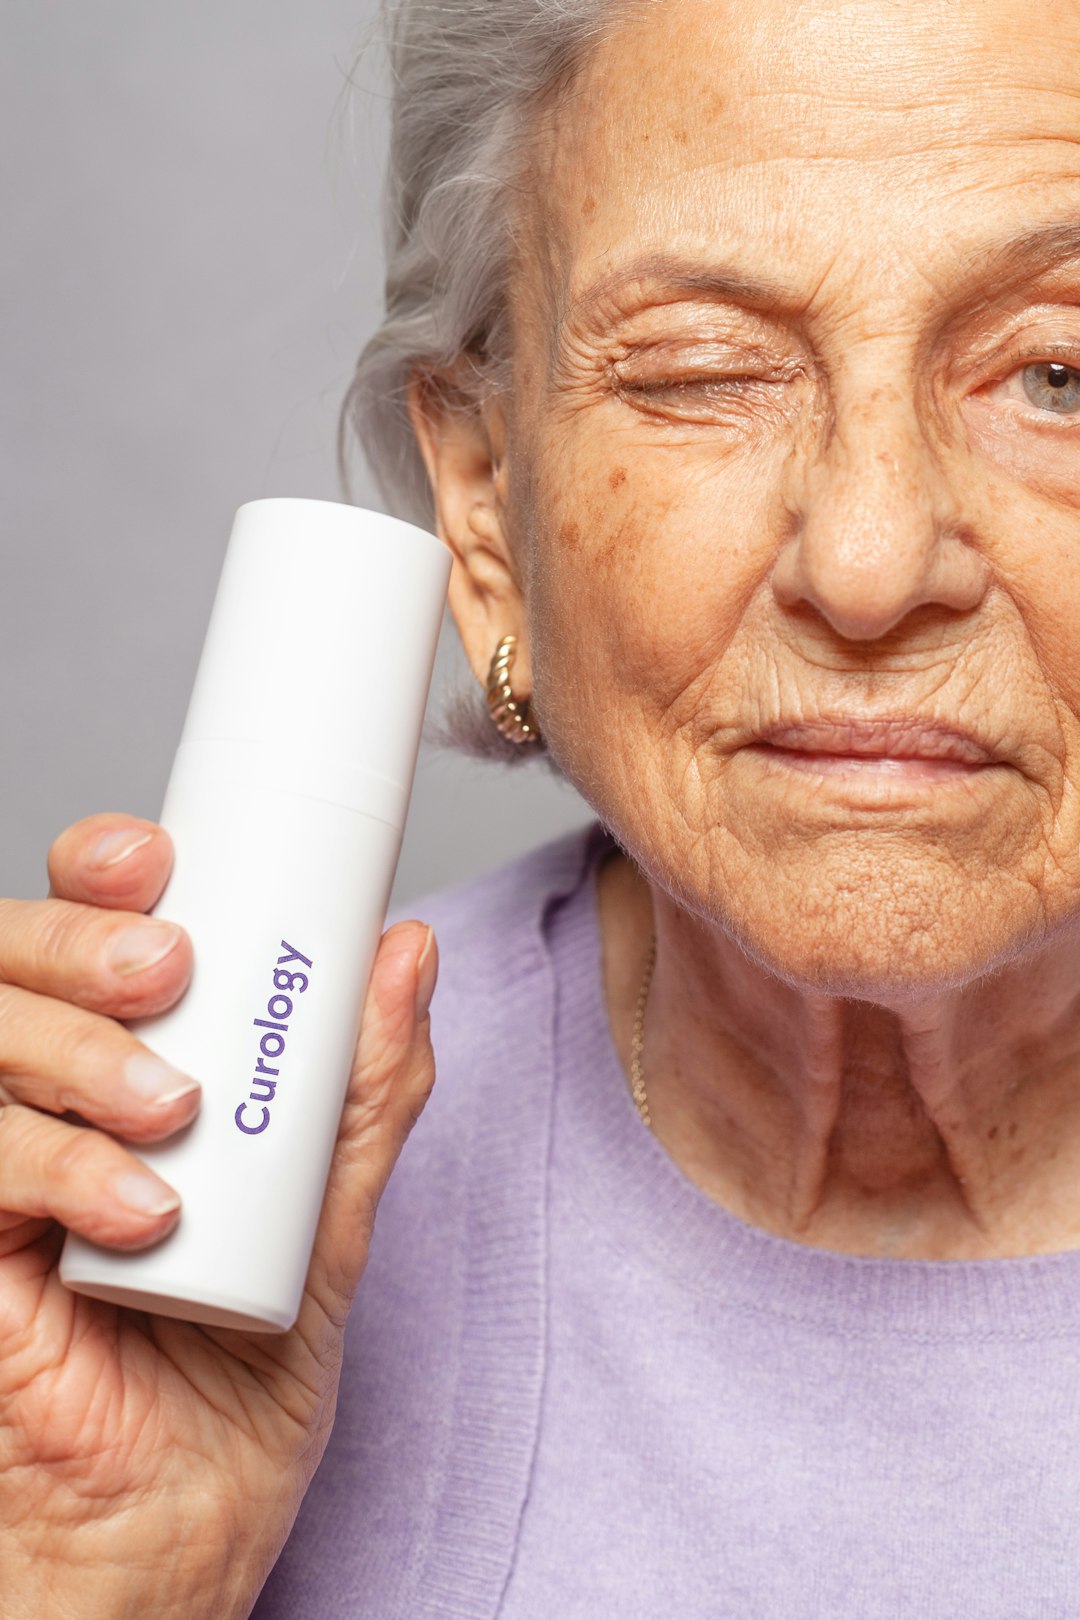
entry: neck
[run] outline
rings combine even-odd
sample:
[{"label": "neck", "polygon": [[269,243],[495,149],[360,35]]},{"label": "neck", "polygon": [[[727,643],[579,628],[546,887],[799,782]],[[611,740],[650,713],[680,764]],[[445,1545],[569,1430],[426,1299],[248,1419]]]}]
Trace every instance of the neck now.
[{"label": "neck", "polygon": [[716,1201],[750,1223],[802,1243],[856,1254],[919,1258],[994,1258],[1080,1247],[1080,953],[1073,942],[1008,968],[977,985],[898,1008],[796,990],[752,962],[735,945],[649,886],[625,858],[615,854],[600,867],[599,892],[606,992],[613,1037],[628,1073],[635,1004],[654,926],[658,950],[646,1012],[642,1061],[653,1130],[682,1171]]}]

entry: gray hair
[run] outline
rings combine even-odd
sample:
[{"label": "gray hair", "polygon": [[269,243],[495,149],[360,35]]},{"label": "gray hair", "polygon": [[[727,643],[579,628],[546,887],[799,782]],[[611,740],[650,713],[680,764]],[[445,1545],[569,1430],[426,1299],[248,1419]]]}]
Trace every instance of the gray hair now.
[{"label": "gray hair", "polygon": [[[530,109],[545,92],[571,76],[608,21],[634,0],[382,0],[377,26],[389,53],[392,81],[389,160],[383,195],[385,299],[384,318],[359,357],[339,414],[337,453],[341,485],[349,499],[348,447],[353,434],[359,440],[389,512],[431,530],[435,524],[433,494],[406,407],[407,380],[414,364],[446,365],[465,354],[474,358],[466,408],[475,408],[487,392],[508,387],[511,362],[505,289],[513,242],[509,190],[520,172]],[[472,681],[449,705],[434,739],[478,757],[515,762],[540,754],[558,772],[544,748],[517,746],[498,734]]]}]

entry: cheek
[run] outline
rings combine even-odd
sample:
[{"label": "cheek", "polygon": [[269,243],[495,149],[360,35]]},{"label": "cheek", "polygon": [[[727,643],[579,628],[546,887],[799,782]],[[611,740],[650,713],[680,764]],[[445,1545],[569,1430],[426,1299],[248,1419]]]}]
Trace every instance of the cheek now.
[{"label": "cheek", "polygon": [[1071,450],[1067,466],[1075,465],[1076,483],[1069,482],[1060,447],[1009,443],[997,434],[992,437],[973,435],[977,449],[993,459],[993,466],[978,465],[976,482],[962,499],[962,507],[975,515],[978,533],[1000,588],[1006,592],[1022,624],[1022,631],[1039,663],[1048,690],[1074,715],[1080,714],[1080,456]]},{"label": "cheek", "polygon": [[605,700],[670,716],[682,694],[711,679],[735,636],[774,556],[778,518],[775,499],[776,481],[759,466],[724,464],[703,454],[645,448],[628,436],[610,435],[601,442],[564,446],[536,487],[533,519],[536,566],[530,587],[531,643],[535,650],[538,683],[548,684],[547,709],[565,686],[571,700],[585,678]]},{"label": "cheek", "polygon": [[1000,469],[1008,483],[1036,498],[1080,516],[1080,426],[1029,424],[986,398],[974,394],[964,404],[964,419],[969,443],[976,456],[989,467],[990,479],[996,478]]}]

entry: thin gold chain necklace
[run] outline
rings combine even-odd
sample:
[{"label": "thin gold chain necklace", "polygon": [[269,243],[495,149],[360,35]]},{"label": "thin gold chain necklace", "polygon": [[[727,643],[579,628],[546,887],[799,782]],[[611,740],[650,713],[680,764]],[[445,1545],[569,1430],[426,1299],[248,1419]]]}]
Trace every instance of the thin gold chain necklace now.
[{"label": "thin gold chain necklace", "polygon": [[651,1129],[651,1121],[641,1061],[644,1030],[645,1010],[656,958],[657,941],[655,931],[652,937],[644,976],[638,993],[631,1047],[631,1086],[633,1098],[641,1118],[645,1125]]}]

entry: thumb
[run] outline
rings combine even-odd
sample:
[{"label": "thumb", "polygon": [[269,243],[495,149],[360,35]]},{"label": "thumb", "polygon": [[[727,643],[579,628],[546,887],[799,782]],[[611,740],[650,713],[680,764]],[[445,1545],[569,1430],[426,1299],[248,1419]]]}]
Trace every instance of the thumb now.
[{"label": "thumb", "polygon": [[308,1292],[335,1321],[344,1321],[365,1263],[378,1202],[413,1124],[419,1118],[434,1083],[435,1069],[428,1010],[437,979],[438,953],[434,931],[419,921],[397,923],[382,936],[372,968],[343,1115],[331,1167],[308,1279]]}]

